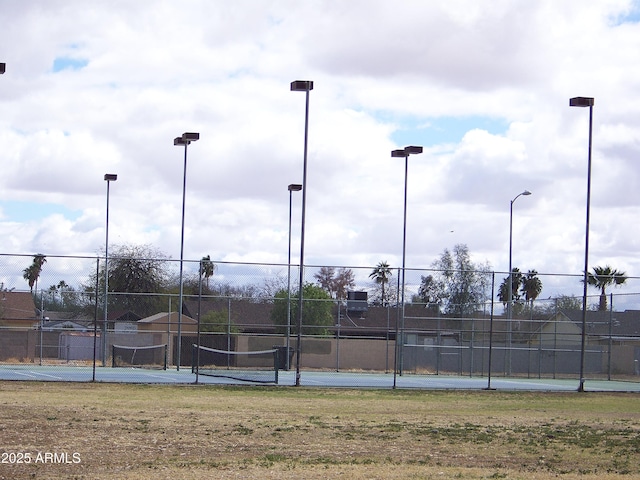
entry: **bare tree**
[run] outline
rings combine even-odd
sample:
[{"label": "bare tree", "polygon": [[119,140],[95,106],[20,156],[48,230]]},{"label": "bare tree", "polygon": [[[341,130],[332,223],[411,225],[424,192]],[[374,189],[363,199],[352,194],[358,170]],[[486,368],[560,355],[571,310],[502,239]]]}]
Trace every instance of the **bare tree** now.
[{"label": "bare tree", "polygon": [[314,276],[317,281],[319,286],[329,294],[331,298],[340,299],[346,299],[348,290],[355,287],[355,282],[353,270],[342,267],[336,271],[335,267],[322,267]]}]

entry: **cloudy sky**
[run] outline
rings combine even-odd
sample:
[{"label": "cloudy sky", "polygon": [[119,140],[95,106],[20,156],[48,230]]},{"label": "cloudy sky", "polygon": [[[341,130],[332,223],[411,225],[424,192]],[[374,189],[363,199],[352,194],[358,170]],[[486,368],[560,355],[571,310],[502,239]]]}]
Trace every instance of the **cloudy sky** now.
[{"label": "cloudy sky", "polygon": [[[0,62],[6,62],[6,73],[0,77],[0,254],[95,255],[105,247],[106,172],[119,175],[110,188],[109,244],[150,244],[174,259],[179,258],[184,150],[173,146],[173,138],[187,131],[201,133],[201,139],[188,148],[185,260],[210,255],[213,261],[287,263],[289,183],[302,183],[305,94],[290,91],[291,80],[311,80],[305,258],[306,264],[369,267],[386,260],[393,268],[401,265],[403,214],[404,160],[390,157],[391,150],[409,145],[424,145],[424,153],[409,159],[407,238],[407,268],[427,268],[447,248],[466,243],[475,262],[488,262],[498,272],[508,271],[510,201],[523,191],[533,192],[514,202],[513,265],[545,274],[579,274],[583,271],[589,110],[569,107],[569,97],[594,96],[590,265],[609,265],[640,278],[640,101],[640,2],[631,0],[326,0],[322,1],[272,0],[96,0],[1,0]],[[582,292],[578,279],[556,275],[544,278],[543,297]],[[293,195],[293,243],[299,245],[301,194]],[[620,292],[640,292],[640,282],[633,277]]]}]

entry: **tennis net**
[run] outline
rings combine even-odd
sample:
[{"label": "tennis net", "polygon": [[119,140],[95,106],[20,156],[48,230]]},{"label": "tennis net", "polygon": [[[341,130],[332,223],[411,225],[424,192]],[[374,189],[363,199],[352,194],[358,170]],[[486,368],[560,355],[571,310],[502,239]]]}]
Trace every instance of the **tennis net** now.
[{"label": "tennis net", "polygon": [[243,352],[219,350],[193,344],[192,353],[192,372],[206,376],[221,377],[242,381],[262,383],[278,383],[278,349],[258,351]]},{"label": "tennis net", "polygon": [[157,369],[167,370],[167,353],[168,349],[166,344],[145,346],[128,346],[112,345],[112,367],[131,367]]}]

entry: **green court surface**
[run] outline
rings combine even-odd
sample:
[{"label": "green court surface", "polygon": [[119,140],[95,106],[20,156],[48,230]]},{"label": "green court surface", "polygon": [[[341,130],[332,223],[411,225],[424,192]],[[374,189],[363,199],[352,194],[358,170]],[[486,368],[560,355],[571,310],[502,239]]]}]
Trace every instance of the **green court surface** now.
[{"label": "green court surface", "polygon": [[[579,383],[577,379],[543,379],[492,377],[490,381],[487,377],[472,377],[437,375],[421,375],[407,374],[394,376],[393,373],[362,373],[323,371],[302,371],[300,377],[300,385],[304,387],[377,388],[399,388],[453,390],[477,390],[481,389],[539,391],[573,391],[578,389]],[[120,383],[165,384],[195,384],[214,384],[239,385],[252,383],[222,377],[196,376],[189,367],[182,367],[179,371],[174,368],[166,370],[154,370],[138,368],[122,368],[100,367],[95,368],[84,366],[60,366],[14,365],[0,365],[0,380],[19,381],[103,382]],[[586,379],[584,383],[584,391],[640,392],[640,382]],[[277,386],[295,386],[295,371],[279,371]]]}]

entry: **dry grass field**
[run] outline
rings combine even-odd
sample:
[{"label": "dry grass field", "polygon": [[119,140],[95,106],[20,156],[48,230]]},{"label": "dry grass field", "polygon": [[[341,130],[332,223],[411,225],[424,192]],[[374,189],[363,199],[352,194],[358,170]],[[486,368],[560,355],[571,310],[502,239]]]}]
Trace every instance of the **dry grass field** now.
[{"label": "dry grass field", "polygon": [[421,479],[425,478],[592,479],[640,478],[640,399],[637,394],[488,392],[324,389],[260,387],[168,386],[142,385],[0,382],[0,479],[146,479],[256,478],[291,479]]}]

